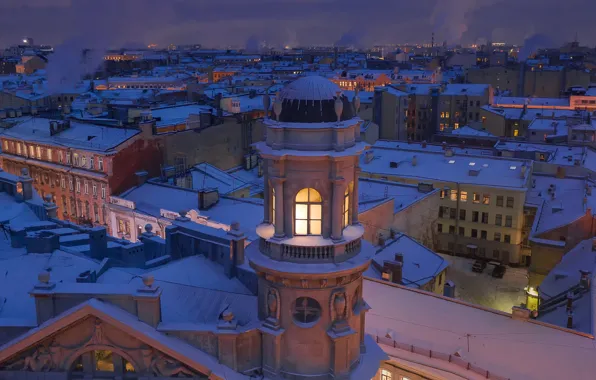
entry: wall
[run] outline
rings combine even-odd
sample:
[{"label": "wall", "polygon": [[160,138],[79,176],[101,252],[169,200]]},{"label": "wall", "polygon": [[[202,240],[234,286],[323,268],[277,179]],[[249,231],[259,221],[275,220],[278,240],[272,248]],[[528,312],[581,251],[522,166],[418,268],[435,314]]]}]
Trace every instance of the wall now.
[{"label": "wall", "polygon": [[389,200],[377,206],[365,211],[361,211],[358,218],[360,222],[364,227],[365,231],[363,238],[375,246],[378,245],[380,236],[387,238],[390,234],[389,230],[391,230],[394,219],[394,199],[389,199]]},{"label": "wall", "polygon": [[436,223],[438,219],[438,212],[440,205],[440,190],[436,189],[420,200],[405,208],[398,211],[393,217],[392,228],[397,231],[401,232],[415,239],[424,245],[432,249],[434,248]]}]

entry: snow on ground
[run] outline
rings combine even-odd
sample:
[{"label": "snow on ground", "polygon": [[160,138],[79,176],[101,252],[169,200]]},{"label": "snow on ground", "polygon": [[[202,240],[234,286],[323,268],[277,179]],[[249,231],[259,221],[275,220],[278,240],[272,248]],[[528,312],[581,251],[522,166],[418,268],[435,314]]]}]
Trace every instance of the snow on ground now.
[{"label": "snow on ground", "polygon": [[507,271],[502,279],[494,278],[491,275],[493,266],[489,264],[483,273],[477,273],[472,271],[472,266],[475,260],[466,258],[440,254],[445,259],[451,264],[447,271],[447,280],[454,281],[456,288],[456,298],[472,303],[506,312],[511,313],[512,306],[518,306],[525,301],[525,293],[524,288],[528,283],[527,269],[523,268],[517,268],[507,267]]}]

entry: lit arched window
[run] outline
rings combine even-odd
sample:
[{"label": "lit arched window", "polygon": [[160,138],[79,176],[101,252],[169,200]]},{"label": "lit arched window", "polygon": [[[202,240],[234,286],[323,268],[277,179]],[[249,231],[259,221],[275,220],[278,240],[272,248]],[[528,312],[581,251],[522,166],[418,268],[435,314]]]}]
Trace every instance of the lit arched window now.
[{"label": "lit arched window", "polygon": [[276,212],[275,205],[276,199],[275,195],[275,191],[272,187],[272,195],[271,199],[272,209],[272,214],[271,218],[272,224],[275,224]]},{"label": "lit arched window", "polygon": [[349,216],[350,202],[349,187],[347,187],[344,194],[343,216],[343,226],[344,228],[348,226],[349,222]]},{"label": "lit arched window", "polygon": [[318,191],[311,188],[307,188],[299,191],[296,197],[295,214],[295,231],[296,235],[320,235],[322,227],[322,199]]}]

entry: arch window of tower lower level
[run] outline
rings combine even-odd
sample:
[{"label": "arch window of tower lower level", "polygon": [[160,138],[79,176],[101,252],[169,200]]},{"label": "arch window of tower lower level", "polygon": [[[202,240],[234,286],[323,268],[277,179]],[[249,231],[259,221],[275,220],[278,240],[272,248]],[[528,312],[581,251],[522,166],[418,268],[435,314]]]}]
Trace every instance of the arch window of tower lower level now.
[{"label": "arch window of tower lower level", "polygon": [[344,194],[343,211],[343,219],[342,223],[344,228],[348,226],[349,224],[349,217],[350,203],[349,186],[347,186]]},{"label": "arch window of tower lower level", "polygon": [[321,235],[322,231],[322,199],[320,193],[314,189],[310,188],[306,188],[299,191],[295,199],[295,235]]},{"label": "arch window of tower lower level", "polygon": [[276,200],[275,191],[272,187],[271,206],[272,210],[271,219],[272,224],[275,225],[276,217],[276,211],[275,204]]}]

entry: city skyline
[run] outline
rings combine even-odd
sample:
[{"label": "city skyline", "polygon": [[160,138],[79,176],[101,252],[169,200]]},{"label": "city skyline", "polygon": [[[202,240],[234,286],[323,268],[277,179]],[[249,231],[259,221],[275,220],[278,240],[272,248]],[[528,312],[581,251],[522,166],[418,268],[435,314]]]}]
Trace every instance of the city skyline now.
[{"label": "city skyline", "polygon": [[254,41],[266,41],[277,46],[291,46],[325,44],[353,45],[359,47],[393,43],[422,43],[430,41],[433,31],[436,43],[462,44],[466,45],[489,40],[520,44],[528,40],[533,42],[538,34],[543,44],[559,45],[573,40],[577,34],[582,44],[593,45],[596,39],[591,37],[589,15],[596,5],[580,0],[570,0],[563,9],[556,0],[516,2],[512,0],[468,0],[446,1],[424,0],[413,3],[398,1],[374,0],[364,3],[351,0],[286,0],[274,2],[267,0],[243,1],[233,0],[193,2],[178,0],[167,2],[156,0],[132,0],[124,3],[110,0],[97,4],[87,0],[33,0],[17,1],[9,0],[0,5],[0,22],[5,26],[0,40],[1,47],[14,44],[26,37],[34,38],[36,42],[55,45],[68,44],[74,39],[89,47],[104,49],[125,46],[145,46],[152,43],[164,47],[171,43],[180,44],[198,43],[212,47],[248,47]]}]

